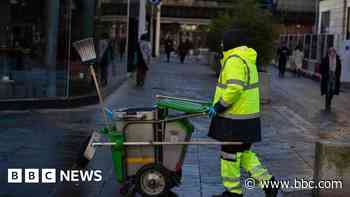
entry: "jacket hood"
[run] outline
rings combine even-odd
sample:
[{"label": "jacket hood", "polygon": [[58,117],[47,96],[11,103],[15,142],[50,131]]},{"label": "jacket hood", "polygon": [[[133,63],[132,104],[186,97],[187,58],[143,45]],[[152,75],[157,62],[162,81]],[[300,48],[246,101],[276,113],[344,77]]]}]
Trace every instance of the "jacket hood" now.
[{"label": "jacket hood", "polygon": [[225,51],[241,46],[247,45],[249,42],[248,36],[247,36],[249,32],[247,29],[241,28],[237,28],[235,29],[234,29],[224,32],[223,39],[223,47],[224,51]]},{"label": "jacket hood", "polygon": [[239,46],[241,47],[234,48],[230,50],[224,52],[224,59],[232,55],[237,55],[241,57],[247,61],[252,64],[256,64],[257,56],[257,52],[252,48],[250,48],[246,46]]}]

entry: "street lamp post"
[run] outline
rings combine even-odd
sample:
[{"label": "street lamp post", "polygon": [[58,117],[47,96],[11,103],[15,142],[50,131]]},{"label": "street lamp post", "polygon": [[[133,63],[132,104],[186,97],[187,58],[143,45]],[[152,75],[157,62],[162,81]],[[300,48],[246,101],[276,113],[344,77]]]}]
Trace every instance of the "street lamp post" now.
[{"label": "street lamp post", "polygon": [[161,9],[161,4],[160,2],[157,6],[156,13],[156,27],[155,44],[155,54],[157,58],[160,54],[160,25]]},{"label": "street lamp post", "polygon": [[146,21],[146,0],[140,0],[139,3],[140,7],[139,5],[139,16],[138,33],[138,37],[140,40],[141,35],[145,33]]}]

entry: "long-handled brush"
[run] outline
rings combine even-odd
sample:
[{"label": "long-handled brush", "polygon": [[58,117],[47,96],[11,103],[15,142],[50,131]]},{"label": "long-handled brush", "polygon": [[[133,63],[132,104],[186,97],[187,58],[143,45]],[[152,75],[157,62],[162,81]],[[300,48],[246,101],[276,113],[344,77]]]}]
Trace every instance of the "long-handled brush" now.
[{"label": "long-handled brush", "polygon": [[[107,128],[109,128],[109,122],[102,95],[101,91],[96,75],[93,65],[96,63],[96,55],[94,42],[93,38],[88,38],[73,43],[74,48],[76,49],[81,59],[84,64],[89,65],[90,72],[92,76],[96,89],[100,104],[101,108],[102,115]],[[84,153],[78,158],[77,163],[78,166],[82,167],[86,166],[89,161],[93,158],[95,154],[96,148],[92,146],[93,143],[100,140],[101,136],[98,132],[93,132],[92,135],[87,138],[84,143],[82,147],[82,151],[80,152]],[[108,113],[110,113],[109,110]]]},{"label": "long-handled brush", "polygon": [[91,75],[92,75],[96,89],[98,95],[102,113],[106,125],[108,128],[109,124],[104,103],[101,91],[96,75],[93,65],[96,63],[96,54],[94,42],[93,38],[87,38],[73,43],[74,48],[76,49],[83,63],[89,65]]}]

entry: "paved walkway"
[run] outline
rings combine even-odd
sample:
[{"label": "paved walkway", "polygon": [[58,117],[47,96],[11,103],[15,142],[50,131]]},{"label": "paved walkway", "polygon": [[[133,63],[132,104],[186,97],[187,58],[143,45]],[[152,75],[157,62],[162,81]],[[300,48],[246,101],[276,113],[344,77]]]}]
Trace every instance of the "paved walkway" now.
[{"label": "paved walkway", "polygon": [[[100,149],[94,160],[89,163],[88,169],[102,169],[104,179],[102,183],[83,184],[33,185],[12,185],[4,184],[6,175],[5,169],[15,167],[54,168],[70,168],[74,163],[79,147],[84,138],[90,134],[93,128],[103,127],[97,105],[73,110],[42,110],[19,112],[0,112],[0,185],[0,196],[20,197],[30,193],[45,197],[50,196],[60,197],[65,196],[103,197],[120,196],[117,182],[116,183],[109,149]],[[274,175],[281,179],[304,178],[313,177],[314,147],[314,142],[319,139],[320,133],[330,137],[348,140],[350,107],[347,103],[350,96],[348,92],[335,99],[335,110],[331,113],[325,113],[322,109],[323,101],[319,95],[318,83],[304,78],[297,79],[288,75],[285,79],[276,78],[275,70],[271,69],[272,76],[271,85],[271,104],[263,107],[263,141],[254,145],[253,149],[258,153],[264,163]],[[128,81],[106,100],[107,107],[114,108],[153,106],[155,95],[160,94],[206,100],[210,99],[213,94],[216,78],[208,66],[194,63],[180,64],[176,62],[169,63],[162,63],[152,66],[144,88],[135,87],[134,81]],[[219,174],[219,148],[214,146],[189,146],[183,170],[183,184],[174,190],[182,197],[205,197],[223,191]],[[193,138],[200,139],[205,139],[208,131],[209,120],[204,117],[191,120],[196,128]],[[293,196],[297,197],[310,196],[308,192],[297,192],[286,191],[282,196]],[[260,189],[247,191],[245,196],[254,197],[260,197],[264,196]]]},{"label": "paved walkway", "polygon": [[[254,145],[253,149],[259,154],[263,162],[275,176],[282,180],[305,179],[312,179],[313,175],[314,153],[314,145],[321,131],[329,133],[335,133],[334,137],[339,137],[337,130],[346,128],[350,121],[345,121],[350,110],[345,110],[341,107],[349,96],[346,92],[343,96],[335,99],[335,111],[329,114],[322,110],[323,101],[319,95],[318,83],[304,78],[294,78],[289,75],[284,79],[275,78],[276,72],[272,67],[271,90],[272,104],[263,107],[263,141]],[[109,106],[117,108],[129,106],[152,105],[156,94],[161,94],[209,100],[213,92],[216,79],[211,70],[206,66],[194,64],[164,64],[155,65],[152,69],[145,88],[134,88],[132,83],[127,84],[116,94],[108,99]],[[179,196],[205,197],[223,191],[220,177],[219,158],[219,147],[207,146],[190,146],[185,160],[183,182],[182,186],[175,189]],[[206,140],[209,122],[208,118],[197,118],[192,121],[196,128],[193,138]],[[310,191],[298,192],[291,190],[285,190],[281,196],[293,196],[298,197],[311,196]],[[264,196],[260,189],[246,191],[246,196],[253,197]]]}]

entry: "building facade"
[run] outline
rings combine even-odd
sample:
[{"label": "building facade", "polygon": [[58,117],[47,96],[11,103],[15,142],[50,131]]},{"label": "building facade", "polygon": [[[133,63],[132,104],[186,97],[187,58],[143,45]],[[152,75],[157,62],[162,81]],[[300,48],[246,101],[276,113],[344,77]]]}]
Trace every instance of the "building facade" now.
[{"label": "building facade", "polygon": [[349,39],[350,39],[350,0],[321,0],[319,3],[319,14],[318,29],[318,33],[335,34],[340,36],[342,40]]},{"label": "building facade", "polygon": [[335,38],[333,44],[341,58],[342,62],[342,72],[341,79],[342,83],[349,85],[350,83],[350,69],[348,65],[350,64],[350,18],[350,0],[319,0],[319,12],[318,29],[318,33],[322,35],[326,34],[330,34]]},{"label": "building facade", "polygon": [[304,61],[303,68],[306,73],[315,77],[320,78],[320,65],[322,60],[327,54],[328,49],[332,47],[336,48],[337,52],[341,59],[343,64],[342,71],[341,81],[348,84],[350,81],[350,70],[347,65],[350,63],[350,41],[348,41],[350,37],[350,0],[318,0],[316,3],[316,7],[315,28],[313,33],[295,34],[291,33],[285,34],[281,36],[281,41],[287,44],[290,49],[300,46],[304,49]]},{"label": "building facade", "polygon": [[312,33],[314,30],[317,2],[317,0],[273,0],[273,13],[279,20],[283,25],[281,32],[284,34],[295,34]]},{"label": "building facade", "polygon": [[224,13],[226,7],[232,7],[232,1],[228,2],[229,1],[209,1],[187,0],[183,1],[171,0],[166,0],[162,2],[161,15],[161,45],[165,38],[169,36],[174,40],[175,46],[180,43],[181,40],[190,40],[191,44],[193,48],[206,48],[206,34],[204,30],[210,23],[212,18],[213,18]]},{"label": "building facade", "polygon": [[[146,14],[147,22],[146,26],[147,31],[151,33],[151,40],[155,46],[156,49],[164,49],[163,44],[165,39],[169,36],[173,39],[176,47],[182,39],[191,41],[193,48],[206,48],[206,34],[205,32],[213,17],[224,14],[227,8],[234,6],[236,0],[161,0],[161,6],[156,9],[152,9],[151,6],[147,5]],[[106,21],[116,23],[122,19],[120,16],[122,13],[121,7],[125,7],[126,1],[104,0],[101,17],[102,21]],[[160,17],[160,28],[159,38],[156,36],[157,12]],[[268,5],[272,4],[272,0],[257,0],[263,5]],[[140,9],[136,6],[130,6],[137,8],[133,10]],[[149,0],[141,0],[137,2],[148,1]],[[157,45],[158,42],[161,46]]]}]

